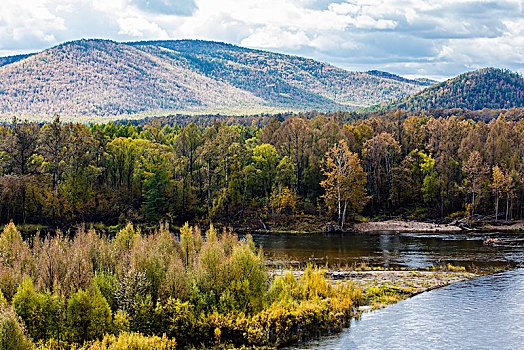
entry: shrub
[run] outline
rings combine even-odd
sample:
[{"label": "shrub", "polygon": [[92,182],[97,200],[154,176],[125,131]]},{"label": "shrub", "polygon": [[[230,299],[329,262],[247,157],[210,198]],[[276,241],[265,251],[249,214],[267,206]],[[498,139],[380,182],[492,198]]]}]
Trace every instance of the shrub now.
[{"label": "shrub", "polygon": [[11,300],[18,286],[22,281],[24,275],[33,273],[35,265],[29,248],[26,242],[24,242],[20,233],[12,222],[5,226],[0,236],[0,289],[8,301]]},{"label": "shrub", "polygon": [[106,333],[111,332],[111,310],[105,298],[96,289],[91,291],[80,290],[73,294],[68,301],[67,308],[67,320],[69,340],[76,343],[82,344],[86,341],[96,339],[100,339]]},{"label": "shrub", "polygon": [[98,289],[102,295],[106,300],[112,311],[116,311],[118,306],[118,302],[116,298],[117,280],[114,274],[110,272],[101,271],[97,271],[94,276],[93,281],[94,287]]},{"label": "shrub", "polygon": [[171,297],[185,300],[189,299],[189,284],[187,272],[182,260],[178,255],[172,255],[167,265],[165,279],[160,287],[159,294],[159,298],[164,301]]},{"label": "shrub", "polygon": [[36,263],[39,268],[36,277],[35,282],[39,287],[40,289],[53,291],[58,289],[67,296],[71,293],[70,287],[65,282],[68,273],[69,257],[69,244],[66,238],[60,232],[59,231],[55,237],[46,237],[42,245],[39,247],[36,258]]},{"label": "shrub", "polygon": [[165,332],[168,337],[175,338],[181,345],[185,344],[189,344],[196,339],[202,341],[204,340],[195,331],[195,327],[197,323],[193,311],[192,305],[187,302],[183,302],[177,299],[170,298],[165,305],[157,304],[155,311],[155,318],[158,320],[157,331]]},{"label": "shrub", "polygon": [[13,297],[16,292],[19,285],[23,280],[23,278],[19,271],[13,267],[0,264],[0,290],[8,301],[11,301]]},{"label": "shrub", "polygon": [[157,336],[148,337],[137,333],[122,333],[117,336],[113,335],[106,335],[101,341],[97,341],[87,348],[87,350],[172,350],[176,349],[176,343],[175,339],[168,339],[165,335],[161,338]]},{"label": "shrub", "polygon": [[264,296],[266,292],[268,283],[268,274],[267,274],[262,253],[257,254],[251,236],[248,236],[244,244],[238,244],[234,246],[230,259],[229,265],[227,269],[228,273],[229,284],[227,289],[233,297],[233,305],[225,310],[230,311],[235,310],[249,314],[259,311],[263,306]]},{"label": "shrub", "polygon": [[132,248],[135,238],[140,233],[136,231],[131,223],[128,223],[124,228],[117,232],[115,237],[112,242],[112,245],[116,252],[117,257],[121,257]]},{"label": "shrub", "polygon": [[22,264],[23,269],[25,264],[29,264],[31,260],[31,256],[28,245],[24,242],[20,233],[12,221],[9,224],[5,226],[0,236],[0,263],[11,266],[14,266],[17,262]]},{"label": "shrub", "polygon": [[41,340],[53,337],[60,338],[61,322],[61,317],[63,310],[63,300],[57,294],[43,293],[37,293],[30,278],[26,278],[19,287],[13,298],[13,306],[18,314],[24,322],[28,332],[34,340]]},{"label": "shrub", "polygon": [[134,316],[134,306],[141,296],[145,295],[149,287],[149,282],[146,277],[145,273],[136,271],[132,268],[124,271],[118,282],[115,292],[115,299],[117,303],[118,309],[125,311],[133,318]]},{"label": "shrub", "polygon": [[148,335],[157,334],[157,333],[162,334],[162,330],[157,328],[160,321],[157,319],[157,315],[155,315],[155,306],[150,295],[149,294],[144,297],[140,298],[137,301],[134,306],[134,314],[131,321],[130,328],[133,332],[136,332]]},{"label": "shrub", "polygon": [[123,311],[119,310],[114,314],[113,327],[113,333],[118,335],[118,334],[126,332],[129,332],[130,328],[130,319],[128,315]]},{"label": "shrub", "polygon": [[241,312],[250,314],[261,309],[263,305],[264,295],[267,288],[268,275],[266,270],[262,253],[256,251],[253,241],[249,236],[245,241],[240,242],[236,236],[226,231],[219,238],[211,226],[206,236],[207,238],[200,250],[193,274],[194,283],[190,300],[200,309],[213,312],[218,311],[226,313],[231,312]]},{"label": "shrub", "polygon": [[33,345],[25,333],[24,327],[23,327],[13,309],[7,302],[0,292],[0,349],[19,350],[28,350],[33,349]]}]

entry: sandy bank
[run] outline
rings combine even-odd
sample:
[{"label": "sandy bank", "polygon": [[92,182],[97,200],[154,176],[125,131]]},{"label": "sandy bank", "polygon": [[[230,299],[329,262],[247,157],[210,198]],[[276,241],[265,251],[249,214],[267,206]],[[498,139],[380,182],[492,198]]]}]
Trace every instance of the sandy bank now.
[{"label": "sandy bank", "polygon": [[484,224],[478,227],[478,229],[482,231],[507,232],[524,232],[524,221],[515,221],[517,222],[513,222],[510,224],[496,224],[498,225],[490,224]]},{"label": "sandy bank", "polygon": [[[350,283],[364,290],[371,287],[379,288],[384,287],[392,288],[398,292],[406,294],[406,296],[414,295],[429,290],[441,287],[453,283],[479,276],[479,274],[459,269],[457,271],[437,270],[356,270],[345,269],[341,270],[330,270],[326,271],[326,277],[334,283]],[[291,273],[298,279],[304,272],[304,270],[291,270]],[[272,270],[269,274],[276,275],[283,272],[282,270]]]},{"label": "sandy bank", "polygon": [[412,221],[408,222],[404,221],[389,220],[386,221],[359,223],[354,225],[354,229],[358,232],[367,233],[388,231],[398,233],[424,233],[447,232],[458,232],[463,230],[457,226]]}]

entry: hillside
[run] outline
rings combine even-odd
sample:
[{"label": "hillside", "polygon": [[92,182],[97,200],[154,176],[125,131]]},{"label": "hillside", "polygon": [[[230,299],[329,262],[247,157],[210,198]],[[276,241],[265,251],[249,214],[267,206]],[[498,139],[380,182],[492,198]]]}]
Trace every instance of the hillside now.
[{"label": "hillside", "polygon": [[492,68],[488,68],[467,73],[433,86],[407,97],[400,98],[372,108],[377,109],[402,109],[412,111],[416,110],[443,109],[449,109],[458,108],[472,110],[480,110],[485,108],[494,109],[507,109],[517,107],[524,107],[524,77],[510,71]]},{"label": "hillside", "polygon": [[394,74],[387,72],[375,70],[371,70],[366,72],[368,74],[393,80],[425,86],[430,86],[438,83],[438,81],[433,80],[425,78],[412,79],[408,79],[395,74]]},{"label": "hillside", "polygon": [[16,62],[31,56],[32,54],[24,54],[20,55],[16,55],[10,56],[0,57],[0,67]]},{"label": "hillside", "polygon": [[245,48],[223,43],[190,40],[120,43],[104,40],[81,40],[62,44],[39,53],[22,57],[7,57],[0,61],[0,118],[6,119],[15,116],[33,119],[49,119],[57,112],[66,119],[89,120],[141,116],[173,112],[200,113],[250,113],[295,110],[347,110],[370,105],[419,91],[426,85],[422,82],[411,81],[359,72],[351,72],[309,59]]}]

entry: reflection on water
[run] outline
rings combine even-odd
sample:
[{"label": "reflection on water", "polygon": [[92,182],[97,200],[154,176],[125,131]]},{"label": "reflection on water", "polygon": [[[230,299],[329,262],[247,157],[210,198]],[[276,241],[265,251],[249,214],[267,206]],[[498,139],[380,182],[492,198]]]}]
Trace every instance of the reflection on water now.
[{"label": "reflection on water", "polygon": [[[333,265],[346,265],[359,264],[364,262],[371,265],[394,266],[413,268],[422,268],[435,265],[449,263],[460,266],[474,265],[478,267],[492,266],[497,267],[517,266],[524,261],[524,247],[495,247],[483,245],[483,240],[495,234],[479,234],[475,235],[455,234],[412,234],[400,235],[383,233],[385,234],[311,235],[253,235],[255,243],[262,246],[266,254],[272,259],[277,260],[284,259],[301,262],[312,261],[320,264],[327,263]],[[524,238],[524,234],[507,236],[513,238]],[[499,234],[495,237],[505,238],[503,234]]]},{"label": "reflection on water", "polygon": [[352,322],[351,327],[338,335],[324,338],[297,346],[292,349],[467,349],[524,349],[524,268],[511,271],[480,277],[472,280],[461,282],[439,289],[424,293],[379,310],[364,314],[360,320]]}]

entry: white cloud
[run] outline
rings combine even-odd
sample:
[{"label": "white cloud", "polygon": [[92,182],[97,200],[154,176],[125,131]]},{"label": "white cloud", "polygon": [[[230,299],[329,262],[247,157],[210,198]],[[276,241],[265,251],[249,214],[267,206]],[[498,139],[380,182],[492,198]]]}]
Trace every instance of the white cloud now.
[{"label": "white cloud", "polygon": [[255,32],[248,37],[242,40],[240,44],[244,46],[263,48],[276,48],[299,49],[306,43],[310,41],[304,31],[298,31],[294,32],[283,30],[277,27],[265,27],[255,31]]},{"label": "white cloud", "polygon": [[137,40],[193,38],[224,41],[256,48],[274,49],[286,53],[304,55],[350,69],[386,69],[395,73],[411,75],[450,76],[478,66],[499,66],[522,72],[524,68],[524,16],[522,0],[265,0],[0,0],[0,53],[16,53],[40,50],[64,41],[88,37],[99,37],[117,40]]},{"label": "white cloud", "polygon": [[357,17],[356,17],[352,23],[354,24],[356,28],[367,29],[393,29],[398,25],[394,20],[375,19],[367,15],[362,15]]},{"label": "white cloud", "polygon": [[124,35],[128,35],[137,38],[147,38],[168,39],[169,37],[166,31],[162,29],[159,25],[146,19],[142,17],[126,17],[120,18],[117,21],[120,27],[118,34]]}]

